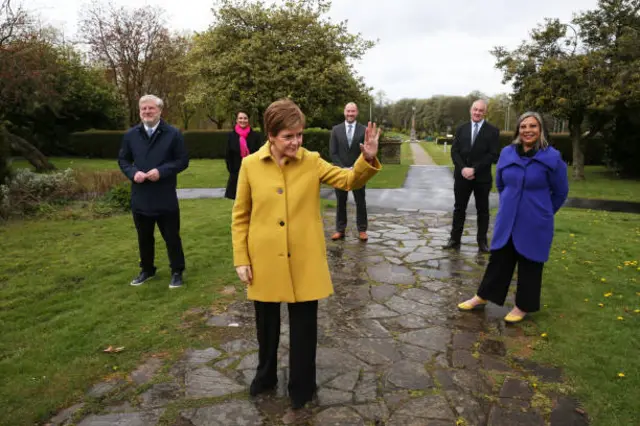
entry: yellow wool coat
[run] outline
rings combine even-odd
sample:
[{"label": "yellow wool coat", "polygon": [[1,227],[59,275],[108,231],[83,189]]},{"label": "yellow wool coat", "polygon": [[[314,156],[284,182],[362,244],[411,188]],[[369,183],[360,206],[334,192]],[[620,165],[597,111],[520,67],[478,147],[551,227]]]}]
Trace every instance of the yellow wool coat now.
[{"label": "yellow wool coat", "polygon": [[234,266],[251,265],[253,277],[252,283],[248,288],[248,299],[266,302],[299,302],[317,300],[328,297],[333,291],[327,260],[322,218],[320,211],[320,184],[324,183],[346,191],[361,187],[382,168],[376,158],[373,167],[361,155],[351,170],[341,168],[324,161],[318,153],[300,148],[295,159],[288,159],[281,168],[271,155],[269,141],[261,149],[243,159],[238,181],[236,197],[232,212],[232,233]]}]

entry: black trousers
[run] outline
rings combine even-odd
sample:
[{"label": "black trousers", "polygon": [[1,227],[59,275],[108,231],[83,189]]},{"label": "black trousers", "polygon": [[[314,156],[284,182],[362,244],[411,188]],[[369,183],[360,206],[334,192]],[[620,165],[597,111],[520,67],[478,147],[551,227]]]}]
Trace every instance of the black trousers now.
[{"label": "black trousers", "polygon": [[[317,324],[318,301],[288,303],[290,331],[289,376],[288,392],[293,405],[300,407],[311,400],[316,390],[316,370]],[[256,320],[257,334],[259,346],[259,363],[254,381],[262,387],[269,387],[277,385],[277,359],[280,331],[280,303],[254,301]]]},{"label": "black trousers", "polygon": [[[360,188],[352,191],[356,205],[356,218],[357,228],[359,232],[366,232],[368,225],[367,210],[365,196],[365,187]],[[343,233],[345,232],[347,224],[347,203],[348,193],[349,192],[337,189],[335,191],[337,200],[336,231]]]},{"label": "black trousers", "polygon": [[518,274],[515,305],[520,309],[526,312],[537,312],[540,308],[540,301],[541,285],[544,263],[529,260],[517,252],[511,238],[508,243],[502,248],[491,252],[490,260],[478,290],[477,295],[483,299],[488,300],[501,306],[504,304],[516,265],[518,269]]},{"label": "black trousers", "polygon": [[185,261],[180,234],[180,213],[177,211],[170,213],[150,216],[137,213],[133,213],[134,223],[137,231],[140,257],[140,266],[142,270],[151,273],[155,273],[156,269],[154,261],[155,255],[155,241],[154,234],[156,222],[166,244],[170,265],[172,272],[182,272],[185,268]]},{"label": "black trousers", "polygon": [[459,242],[461,239],[464,227],[464,223],[466,218],[466,211],[471,194],[474,194],[475,201],[477,212],[477,241],[486,243],[489,224],[489,196],[492,186],[491,182],[482,183],[471,180],[456,178],[454,182],[454,193],[455,199],[451,237],[452,240]]}]

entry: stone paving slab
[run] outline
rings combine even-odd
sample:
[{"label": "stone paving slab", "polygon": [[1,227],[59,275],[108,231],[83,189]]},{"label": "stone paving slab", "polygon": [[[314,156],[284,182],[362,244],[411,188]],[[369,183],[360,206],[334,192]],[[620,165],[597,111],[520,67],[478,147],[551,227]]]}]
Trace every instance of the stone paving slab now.
[{"label": "stone paving slab", "polygon": [[[501,320],[508,307],[489,306],[485,311],[462,313],[456,309],[457,302],[475,291],[488,257],[478,254],[475,245],[473,217],[468,220],[468,233],[459,252],[444,251],[442,247],[450,226],[450,214],[442,212],[419,213],[372,209],[369,218],[372,234],[378,235],[379,242],[363,243],[357,240],[354,229],[343,242],[329,240],[335,218],[333,211],[324,212],[328,259],[336,293],[319,304],[318,325],[319,345],[316,359],[318,392],[316,401],[303,411],[303,424],[322,425],[421,425],[451,426],[462,420],[466,426],[544,425],[544,418],[532,402],[539,390],[529,385],[531,376],[551,383],[562,381],[561,370],[508,356],[504,340],[515,328],[506,328]],[[99,391],[105,409],[87,415],[79,424],[83,426],[154,426],[166,408],[180,404],[185,408],[163,423],[179,426],[217,425],[276,425],[288,409],[288,312],[283,303],[277,390],[256,398],[248,398],[248,388],[258,363],[252,303],[240,299],[227,306],[226,311],[205,319],[207,326],[226,332],[233,328],[229,338],[210,348],[190,349],[172,366],[166,366],[170,376],[154,383],[153,378],[162,363],[149,360],[131,374],[129,400],[108,401],[112,391],[128,386],[121,381],[106,381],[93,386],[91,395]],[[546,414],[551,426],[585,425],[586,419],[577,409],[576,402],[562,395],[547,395],[553,409]],[[64,411],[56,419],[59,424],[70,417]],[[356,216],[353,208],[349,207],[349,218]],[[417,259],[424,254],[431,258]]]}]

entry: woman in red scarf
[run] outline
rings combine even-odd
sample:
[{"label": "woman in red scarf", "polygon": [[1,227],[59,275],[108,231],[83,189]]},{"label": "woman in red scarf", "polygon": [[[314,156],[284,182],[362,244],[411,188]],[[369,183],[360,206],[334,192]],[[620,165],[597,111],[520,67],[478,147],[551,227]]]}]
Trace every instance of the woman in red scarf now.
[{"label": "woman in red scarf", "polygon": [[242,159],[248,155],[257,151],[261,146],[263,142],[260,134],[252,130],[249,125],[249,117],[247,113],[243,111],[238,111],[236,118],[236,124],[234,130],[229,133],[226,154],[226,163],[229,176],[224,197],[235,200],[237,183]]}]

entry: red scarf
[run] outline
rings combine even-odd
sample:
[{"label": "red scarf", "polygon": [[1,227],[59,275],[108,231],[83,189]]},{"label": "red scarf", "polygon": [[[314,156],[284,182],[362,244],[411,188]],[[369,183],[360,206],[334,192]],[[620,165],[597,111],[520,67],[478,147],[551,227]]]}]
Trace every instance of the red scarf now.
[{"label": "red scarf", "polygon": [[240,147],[240,153],[242,158],[247,157],[250,153],[247,143],[246,137],[247,137],[251,130],[250,126],[243,128],[236,124],[235,128],[235,132],[239,135]]}]

